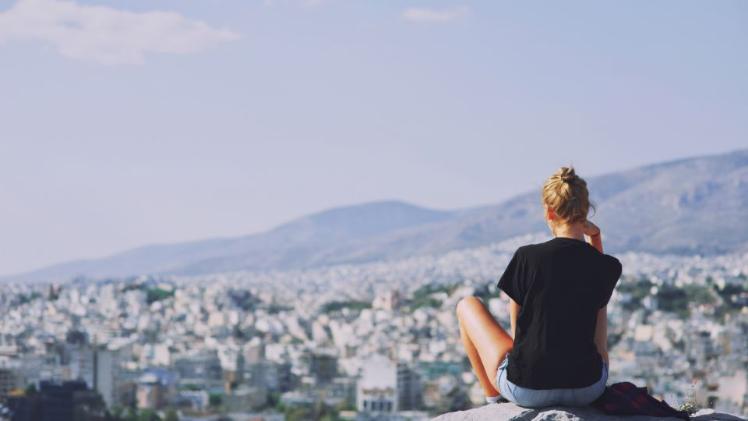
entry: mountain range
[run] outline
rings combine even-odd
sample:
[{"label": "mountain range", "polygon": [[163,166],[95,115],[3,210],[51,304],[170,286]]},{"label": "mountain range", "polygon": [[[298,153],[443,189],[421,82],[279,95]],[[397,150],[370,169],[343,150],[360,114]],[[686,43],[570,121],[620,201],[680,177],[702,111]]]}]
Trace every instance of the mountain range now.
[{"label": "mountain range", "polygon": [[[98,259],[72,261],[13,276],[7,276],[2,280],[59,281],[78,276],[94,277],[116,277],[145,274],[171,274],[190,275],[242,270],[281,270],[402,258],[415,255],[444,253],[450,250],[481,246],[522,234],[548,230],[542,217],[539,185],[537,191],[528,192],[494,205],[446,211],[429,209],[398,201],[384,201],[337,208],[309,215],[258,234],[181,243],[146,246]],[[596,210],[589,218],[602,228],[606,252],[638,251],[656,253],[711,255],[748,250],[748,148],[717,155],[701,156],[648,165],[620,172],[586,178]]]}]

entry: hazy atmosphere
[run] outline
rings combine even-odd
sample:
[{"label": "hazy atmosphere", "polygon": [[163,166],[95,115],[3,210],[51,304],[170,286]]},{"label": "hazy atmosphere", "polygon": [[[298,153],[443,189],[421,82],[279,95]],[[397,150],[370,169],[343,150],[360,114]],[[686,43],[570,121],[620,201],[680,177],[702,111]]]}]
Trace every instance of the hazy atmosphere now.
[{"label": "hazy atmosphere", "polygon": [[71,259],[98,257],[142,245],[254,233],[309,213],[336,206],[395,198],[430,208],[449,209],[494,203],[534,189],[560,165],[573,164],[581,176],[592,176],[683,157],[721,153],[748,146],[748,55],[748,3],[739,1],[630,3],[574,2],[536,4],[493,2],[222,1],[139,1],[117,2],[22,0],[0,2],[0,112],[2,124],[0,140],[0,231],[0,274],[16,273]]},{"label": "hazy atmosphere", "polygon": [[622,420],[739,420],[748,414],[748,1],[612,1],[148,0],[0,0],[0,417],[0,421],[325,421]]}]

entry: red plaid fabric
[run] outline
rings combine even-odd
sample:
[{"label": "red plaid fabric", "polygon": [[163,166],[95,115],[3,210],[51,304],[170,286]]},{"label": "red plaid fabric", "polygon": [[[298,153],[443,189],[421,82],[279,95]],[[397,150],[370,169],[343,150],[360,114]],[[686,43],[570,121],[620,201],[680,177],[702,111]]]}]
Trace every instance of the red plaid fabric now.
[{"label": "red plaid fabric", "polygon": [[597,400],[592,403],[592,406],[610,415],[642,415],[658,417],[673,417],[685,420],[691,419],[686,411],[679,411],[668,405],[665,401],[661,401],[650,395],[646,387],[638,387],[629,382],[621,382],[607,386],[604,392]]}]

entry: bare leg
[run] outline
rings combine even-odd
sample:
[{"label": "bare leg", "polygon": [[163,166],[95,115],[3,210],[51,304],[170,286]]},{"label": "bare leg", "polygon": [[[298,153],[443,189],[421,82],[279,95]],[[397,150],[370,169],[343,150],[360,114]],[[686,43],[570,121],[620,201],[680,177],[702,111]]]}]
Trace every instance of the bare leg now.
[{"label": "bare leg", "polygon": [[463,344],[469,360],[478,379],[480,384],[484,391],[485,396],[498,396],[499,392],[496,387],[487,376],[487,374],[476,348],[468,337],[462,324],[460,321],[460,333]]},{"label": "bare leg", "polygon": [[461,338],[474,371],[484,391],[486,396],[498,396],[499,392],[496,385],[496,374],[499,364],[503,358],[513,347],[513,340],[508,334],[496,321],[478,297],[469,296],[460,300],[456,309],[457,315],[460,325]]}]

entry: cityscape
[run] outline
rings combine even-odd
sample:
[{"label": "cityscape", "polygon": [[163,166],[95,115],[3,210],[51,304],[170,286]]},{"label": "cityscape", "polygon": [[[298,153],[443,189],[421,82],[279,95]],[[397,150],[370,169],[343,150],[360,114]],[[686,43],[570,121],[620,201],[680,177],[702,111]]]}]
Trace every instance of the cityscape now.
[{"label": "cityscape", "polygon": [[[665,413],[696,421],[748,420],[748,58],[748,1],[519,2],[515,1],[169,0],[7,0],[0,5],[0,139],[0,421],[530,421],[650,421]],[[553,235],[587,241],[622,262],[622,271],[607,307],[607,326],[591,318],[594,290],[567,273],[603,273],[579,263],[565,250],[534,262],[515,282],[540,294],[524,294],[520,310],[497,284],[519,247],[550,241]],[[511,332],[510,307],[520,328],[512,356],[500,397],[486,384],[484,372],[512,344],[493,329],[476,301],[477,296],[505,331]],[[581,390],[521,390],[579,385],[595,347],[600,354],[606,326],[609,378]]]},{"label": "cityscape", "polygon": [[[483,394],[462,347],[455,312],[456,301],[469,294],[481,297],[502,326],[509,328],[508,298],[495,285],[517,246],[549,239],[544,234],[532,234],[481,247],[398,260],[291,271],[239,272],[194,276],[146,276],[111,279],[78,279],[56,283],[8,283],[0,293],[0,420],[14,413],[45,420],[72,413],[80,419],[247,420],[425,420],[440,414],[485,404]],[[610,382],[627,381],[649,388],[650,393],[677,408],[709,408],[733,414],[748,415],[748,252],[712,256],[675,256],[629,252],[618,255],[624,270],[609,305]]]}]

